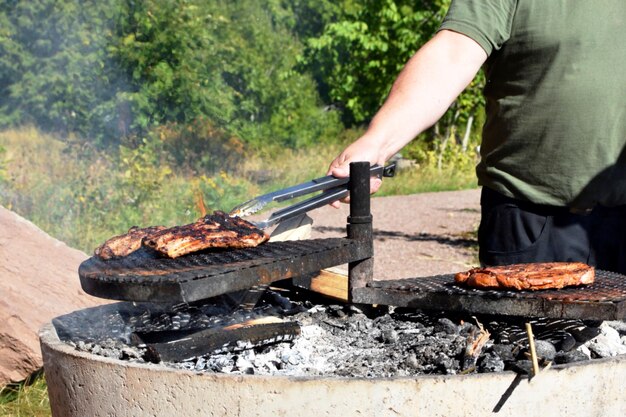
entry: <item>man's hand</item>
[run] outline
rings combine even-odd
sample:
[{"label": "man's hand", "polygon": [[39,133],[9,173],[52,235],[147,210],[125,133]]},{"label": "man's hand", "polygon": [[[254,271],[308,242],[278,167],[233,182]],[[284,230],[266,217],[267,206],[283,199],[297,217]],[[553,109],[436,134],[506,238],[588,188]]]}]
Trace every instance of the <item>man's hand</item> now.
[{"label": "man's hand", "polygon": [[[332,175],[336,177],[343,178],[349,176],[350,164],[352,162],[368,161],[372,165],[376,164],[384,166],[385,162],[385,158],[381,156],[374,143],[368,143],[367,137],[365,135],[349,146],[336,158],[332,161],[328,170],[327,175]],[[372,177],[370,181],[370,193],[375,193],[380,187],[383,179]],[[340,200],[329,204],[336,208],[340,207]],[[345,203],[349,202],[349,197],[341,201]]]}]

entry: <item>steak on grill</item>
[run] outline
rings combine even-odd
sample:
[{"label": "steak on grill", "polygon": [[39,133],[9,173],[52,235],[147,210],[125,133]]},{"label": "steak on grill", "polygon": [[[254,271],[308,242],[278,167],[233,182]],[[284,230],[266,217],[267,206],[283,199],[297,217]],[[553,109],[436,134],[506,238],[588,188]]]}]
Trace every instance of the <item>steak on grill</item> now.
[{"label": "steak on grill", "polygon": [[478,268],[474,268],[466,272],[460,272],[455,275],[455,282],[472,287],[484,289],[503,289],[526,290],[559,289],[564,287],[590,284],[594,282],[595,274],[594,268],[581,262],[553,262],[547,263],[514,264],[510,265]]},{"label": "steak on grill", "polygon": [[195,222],[187,225],[173,227],[159,232],[144,240],[144,244],[171,258],[174,258],[209,248],[237,248],[254,247],[270,239],[263,231],[252,224],[238,217],[231,217],[221,211],[216,211],[211,215],[207,215]]},{"label": "steak on grill", "polygon": [[142,246],[142,242],[145,238],[149,237],[155,233],[167,228],[164,226],[155,226],[142,228],[133,225],[126,234],[112,237],[96,248],[94,252],[95,256],[105,260],[127,256],[137,250]]}]

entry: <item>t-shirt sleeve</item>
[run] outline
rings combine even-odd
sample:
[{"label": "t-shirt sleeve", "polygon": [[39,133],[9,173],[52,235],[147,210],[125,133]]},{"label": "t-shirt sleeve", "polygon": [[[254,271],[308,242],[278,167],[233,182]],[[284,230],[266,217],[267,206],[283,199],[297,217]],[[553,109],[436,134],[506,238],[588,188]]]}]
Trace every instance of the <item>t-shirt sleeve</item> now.
[{"label": "t-shirt sleeve", "polygon": [[490,55],[494,50],[498,50],[510,37],[513,18],[516,10],[517,0],[452,0],[450,7],[439,29],[440,30],[446,29],[466,35],[474,40]]}]

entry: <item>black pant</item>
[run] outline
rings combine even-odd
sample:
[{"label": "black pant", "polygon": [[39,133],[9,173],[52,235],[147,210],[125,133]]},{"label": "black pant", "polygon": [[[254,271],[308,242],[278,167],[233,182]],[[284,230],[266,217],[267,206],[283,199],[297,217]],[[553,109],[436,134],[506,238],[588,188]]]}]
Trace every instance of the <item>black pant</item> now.
[{"label": "black pant", "polygon": [[503,265],[517,263],[565,261],[581,261],[600,269],[626,274],[626,205],[617,207],[607,207],[597,206],[588,214],[574,214],[567,208],[535,204],[506,197],[490,189],[483,187],[481,198],[481,222],[478,232],[479,258],[482,265]]}]

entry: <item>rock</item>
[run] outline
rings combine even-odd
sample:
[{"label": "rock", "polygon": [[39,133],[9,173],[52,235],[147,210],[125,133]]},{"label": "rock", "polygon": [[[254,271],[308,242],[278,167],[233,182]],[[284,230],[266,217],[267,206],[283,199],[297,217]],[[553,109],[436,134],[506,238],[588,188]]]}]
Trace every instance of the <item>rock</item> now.
[{"label": "rock", "polygon": [[89,296],[81,290],[77,272],[79,264],[88,257],[85,253],[71,248],[48,235],[33,224],[14,213],[0,206],[0,287],[0,379],[0,388],[11,382],[20,382],[43,366],[38,337],[39,328],[54,317],[87,307],[106,303],[106,301]]},{"label": "rock", "polygon": [[600,334],[585,344],[595,355],[602,358],[614,356],[622,354],[626,354],[626,347],[622,343],[618,331],[608,325],[604,324],[600,328],[601,332]]}]

